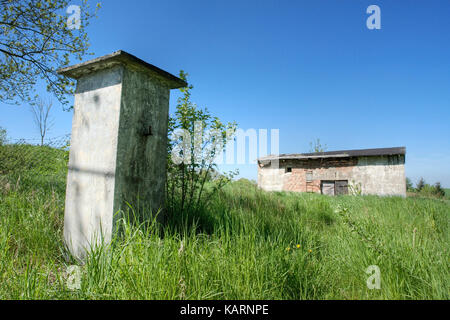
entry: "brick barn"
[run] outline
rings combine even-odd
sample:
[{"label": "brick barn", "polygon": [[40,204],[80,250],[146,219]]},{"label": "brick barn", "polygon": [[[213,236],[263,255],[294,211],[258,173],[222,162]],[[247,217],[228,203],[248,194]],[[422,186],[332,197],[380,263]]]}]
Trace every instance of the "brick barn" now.
[{"label": "brick barn", "polygon": [[406,196],[405,170],[404,170],[406,147],[396,147],[388,148],[350,150],[297,154],[283,154],[276,156],[266,156],[258,159],[258,186],[267,191],[280,191],[311,192],[331,195],[354,194],[362,194]]}]

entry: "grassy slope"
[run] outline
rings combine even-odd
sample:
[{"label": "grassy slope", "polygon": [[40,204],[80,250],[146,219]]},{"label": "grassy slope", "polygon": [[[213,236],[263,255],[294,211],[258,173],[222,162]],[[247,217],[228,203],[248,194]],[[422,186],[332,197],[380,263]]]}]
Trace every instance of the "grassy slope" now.
[{"label": "grassy slope", "polygon": [[[210,208],[197,217],[174,217],[162,232],[152,226],[137,228],[125,223],[123,236],[114,240],[110,250],[96,250],[82,270],[81,290],[71,291],[67,289],[65,277],[66,263],[63,257],[62,233],[64,202],[64,171],[34,173],[30,168],[30,172],[21,172],[19,183],[16,175],[10,178],[10,188],[3,179],[0,195],[0,299],[28,298],[133,299],[326,299],[449,299],[449,278],[448,231],[449,203],[440,200],[413,198],[408,199],[346,196],[333,198],[312,194],[268,193],[256,189],[252,184],[241,182],[231,184],[213,200]],[[377,264],[381,271],[381,290],[369,290],[366,285],[366,267]],[[413,229],[417,229],[413,248]],[[190,226],[195,219],[197,227]]]}]

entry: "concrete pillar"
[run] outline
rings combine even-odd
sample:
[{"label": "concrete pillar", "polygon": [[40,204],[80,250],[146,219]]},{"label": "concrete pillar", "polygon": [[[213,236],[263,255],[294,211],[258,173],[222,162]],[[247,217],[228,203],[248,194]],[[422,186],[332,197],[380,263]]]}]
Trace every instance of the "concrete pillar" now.
[{"label": "concrete pillar", "polygon": [[75,257],[82,260],[87,250],[102,241],[106,243],[110,241],[115,222],[121,209],[125,210],[127,201],[143,219],[148,218],[162,208],[165,193],[167,150],[167,132],[170,89],[183,87],[187,84],[180,79],[123,51],[118,51],[112,54],[59,70],[58,73],[78,80],[75,94],[68,176],[67,181],[64,226],[64,237],[66,245]]}]

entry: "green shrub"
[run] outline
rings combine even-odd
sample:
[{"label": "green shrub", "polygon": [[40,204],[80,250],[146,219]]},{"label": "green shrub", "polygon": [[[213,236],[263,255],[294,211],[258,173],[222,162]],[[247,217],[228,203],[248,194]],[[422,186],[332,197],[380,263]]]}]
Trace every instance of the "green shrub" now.
[{"label": "green shrub", "polygon": [[436,184],[434,186],[435,190],[435,194],[439,197],[445,197],[446,193],[444,189],[441,186],[440,182],[436,182]]},{"label": "green shrub", "polygon": [[[226,144],[232,138],[231,134],[236,131],[236,123],[222,123],[219,118],[212,115],[207,108],[200,108],[190,100],[193,86],[188,86],[180,89],[182,95],[178,100],[174,114],[169,116],[168,127],[169,142],[167,146],[167,156],[166,209],[170,216],[184,216],[187,211],[203,210],[207,205],[213,194],[223,188],[237,172],[219,173],[215,159]],[[180,70],[179,78],[187,81],[187,74]]]},{"label": "green shrub", "polygon": [[421,189],[419,193],[421,196],[430,197],[436,197],[440,198],[445,196],[445,191],[441,188],[440,183],[436,183],[434,186],[427,184],[424,185]]}]

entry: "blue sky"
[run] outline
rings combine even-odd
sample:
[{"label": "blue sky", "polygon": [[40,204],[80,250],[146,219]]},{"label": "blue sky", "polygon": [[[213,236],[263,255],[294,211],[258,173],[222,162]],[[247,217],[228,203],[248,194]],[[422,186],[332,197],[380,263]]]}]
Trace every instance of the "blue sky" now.
[{"label": "blue sky", "polygon": [[[192,100],[225,121],[237,121],[241,129],[280,129],[280,153],[308,152],[310,141],[318,138],[332,150],[402,146],[407,148],[406,173],[415,183],[421,175],[430,183],[438,181],[450,188],[450,0],[412,1],[349,0],[307,1],[220,1],[208,0],[176,1],[104,0],[98,16],[88,29],[95,57],[122,49],[176,75],[181,68],[190,74],[190,81],[194,86]],[[0,126],[5,127],[11,138],[39,138],[27,106],[0,105]],[[52,115],[56,123],[49,135],[59,136],[70,132],[72,115],[56,106]],[[381,30],[370,30],[366,27],[367,7],[373,3],[381,8]],[[256,165],[239,165],[241,176],[256,179]],[[171,110],[173,110],[179,93],[175,91],[171,93]]]}]

